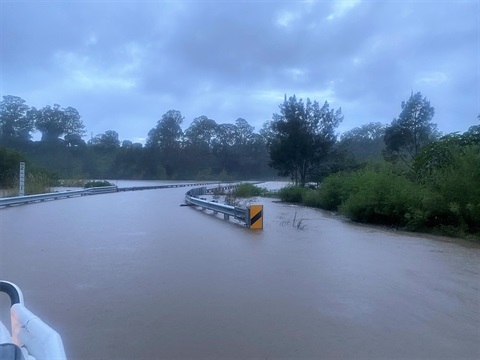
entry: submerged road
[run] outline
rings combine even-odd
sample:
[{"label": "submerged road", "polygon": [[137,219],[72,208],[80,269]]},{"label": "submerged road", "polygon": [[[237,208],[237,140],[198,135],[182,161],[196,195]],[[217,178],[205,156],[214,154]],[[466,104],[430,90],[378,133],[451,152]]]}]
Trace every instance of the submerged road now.
[{"label": "submerged road", "polygon": [[[26,306],[61,333],[68,359],[252,358],[395,359],[480,359],[480,247],[472,243],[386,231],[382,229],[351,224],[318,210],[276,203],[270,199],[263,199],[265,218],[264,231],[251,231],[237,224],[189,207],[180,207],[187,189],[179,188],[92,196],[0,209],[0,278],[15,282],[23,289]],[[0,310],[8,308],[6,298],[0,297]]]}]

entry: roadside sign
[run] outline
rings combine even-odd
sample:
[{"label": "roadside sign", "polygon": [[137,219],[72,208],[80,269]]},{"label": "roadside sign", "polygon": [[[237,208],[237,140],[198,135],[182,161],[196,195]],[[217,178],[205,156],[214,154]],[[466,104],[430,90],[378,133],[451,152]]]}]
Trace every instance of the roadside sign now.
[{"label": "roadside sign", "polygon": [[263,229],[263,205],[251,205],[250,208],[250,229]]},{"label": "roadside sign", "polygon": [[20,162],[20,166],[19,183],[19,196],[24,196],[25,194],[25,162]]}]

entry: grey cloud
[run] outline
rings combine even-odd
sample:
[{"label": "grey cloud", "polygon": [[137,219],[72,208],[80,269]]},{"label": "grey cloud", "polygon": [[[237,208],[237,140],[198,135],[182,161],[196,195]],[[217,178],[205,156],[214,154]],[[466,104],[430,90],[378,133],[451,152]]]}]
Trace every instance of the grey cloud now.
[{"label": "grey cloud", "polygon": [[[473,2],[379,2],[363,1],[347,9],[342,2],[106,2],[34,2],[4,3],[0,18],[0,47],[2,68],[0,91],[40,103],[44,101],[77,107],[83,116],[88,130],[96,133],[111,129],[118,131],[121,137],[146,135],[163,113],[172,108],[181,110],[188,124],[195,116],[206,115],[218,122],[230,122],[241,116],[258,128],[276,112],[284,94],[299,94],[322,102],[327,99],[336,107],[342,106],[345,116],[344,126],[357,126],[369,121],[389,122],[399,113],[400,102],[409,96],[411,91],[422,91],[438,109],[435,119],[448,131],[468,127],[471,112],[479,112],[479,6]],[[452,124],[451,116],[462,117],[464,121]]]}]

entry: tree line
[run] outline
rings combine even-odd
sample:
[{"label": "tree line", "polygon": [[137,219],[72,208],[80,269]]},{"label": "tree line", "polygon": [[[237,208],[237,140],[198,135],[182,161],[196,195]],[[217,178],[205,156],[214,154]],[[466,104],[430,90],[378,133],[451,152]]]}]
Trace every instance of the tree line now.
[{"label": "tree line", "polygon": [[[148,133],[145,146],[128,140],[120,141],[118,133],[112,129],[84,141],[85,127],[77,110],[71,107],[63,108],[57,104],[39,109],[29,107],[21,97],[6,95],[0,103],[0,146],[19,150],[36,165],[58,173],[62,177],[144,179],[233,178],[237,179],[273,177],[277,174],[289,178],[296,184],[303,186],[308,182],[319,182],[329,174],[361,167],[368,158],[382,158],[392,162],[400,162],[412,171],[414,160],[425,145],[439,139],[441,135],[433,121],[434,109],[420,92],[413,94],[401,104],[402,112],[389,125],[370,123],[353,129],[338,136],[337,128],[344,118],[340,109],[331,109],[327,101],[321,105],[316,101],[298,99],[295,95],[285,98],[270,121],[266,121],[258,133],[245,119],[239,118],[233,123],[220,124],[206,116],[194,118],[187,130],[182,130],[184,118],[179,110],[168,110]],[[41,141],[31,141],[34,130],[42,133]]]},{"label": "tree line", "polygon": [[[343,166],[344,157],[335,147],[343,148],[344,152],[355,153],[355,143],[347,140],[363,135],[363,129],[357,134],[345,135],[345,139],[337,140],[336,129],[343,119],[341,109],[331,109],[327,101],[321,106],[315,101],[297,99],[295,95],[285,99],[279,106],[280,111],[257,132],[245,119],[239,118],[233,123],[219,123],[205,116],[196,117],[186,129],[182,130],[184,118],[179,110],[168,110],[147,134],[145,146],[128,140],[120,141],[117,131],[109,130],[85,141],[85,127],[77,110],[71,107],[64,108],[57,104],[38,109],[28,106],[24,100],[18,96],[6,95],[0,103],[0,146],[17,150],[34,165],[56,173],[58,177],[67,178],[152,179],[270,179],[278,175],[289,178],[296,183],[303,185],[308,181],[318,181],[327,174]],[[41,133],[41,141],[32,141],[32,135],[36,131]],[[369,124],[373,128],[379,124]],[[369,147],[361,146],[368,151]]]},{"label": "tree line", "polygon": [[[290,178],[294,183],[303,186],[308,182],[319,182],[328,174],[359,167],[369,158],[384,158],[390,161],[400,161],[411,168],[412,162],[422,147],[441,136],[433,122],[434,109],[420,93],[412,94],[409,99],[401,104],[402,112],[390,125],[371,123],[352,129],[338,137],[337,128],[344,118],[340,109],[331,109],[327,101],[321,105],[316,101],[298,99],[295,95],[285,98],[279,106],[279,111],[257,132],[245,119],[239,118],[233,123],[220,124],[206,116],[194,118],[187,130],[182,130],[184,118],[179,110],[168,110],[148,133],[145,146],[128,140],[120,141],[118,133],[112,129],[84,141],[85,127],[77,110],[71,107],[63,108],[57,104],[39,109],[29,107],[21,97],[6,95],[0,103],[0,146],[19,150],[37,166],[56,172],[61,177],[144,179],[223,179],[268,178],[278,175]],[[36,130],[42,134],[40,141],[32,141],[32,134]]]},{"label": "tree line", "polygon": [[[145,146],[128,140],[121,141],[116,130],[109,130],[84,141],[85,127],[77,110],[71,107],[63,108],[57,104],[39,109],[28,106],[20,97],[9,95],[4,97],[0,104],[0,146],[18,150],[36,166],[45,168],[55,172],[62,178],[155,179],[219,179],[270,178],[276,174],[268,165],[268,154],[264,139],[245,119],[239,118],[233,123],[220,124],[206,116],[201,116],[194,119],[186,130],[182,130],[184,118],[178,110],[168,110],[148,133]],[[41,141],[32,141],[32,134],[35,130],[42,133]]]}]

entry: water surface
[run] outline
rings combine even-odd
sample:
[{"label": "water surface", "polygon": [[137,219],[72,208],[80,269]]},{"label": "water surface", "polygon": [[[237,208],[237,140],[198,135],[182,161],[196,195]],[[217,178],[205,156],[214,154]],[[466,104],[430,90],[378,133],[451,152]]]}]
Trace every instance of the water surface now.
[{"label": "water surface", "polygon": [[265,218],[263,231],[252,231],[232,221],[225,221],[206,212],[181,206],[187,188],[178,188],[89,196],[0,209],[0,277],[17,283],[23,290],[27,306],[61,333],[69,359],[223,358],[227,357],[248,358],[424,358],[480,358],[480,248],[472,244],[406,234],[350,224],[324,212],[263,199]]}]

